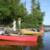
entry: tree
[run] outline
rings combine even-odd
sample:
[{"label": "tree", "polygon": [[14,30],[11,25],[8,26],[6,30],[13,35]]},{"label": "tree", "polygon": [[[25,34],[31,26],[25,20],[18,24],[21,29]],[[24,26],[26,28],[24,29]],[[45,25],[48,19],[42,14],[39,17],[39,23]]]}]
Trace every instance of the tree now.
[{"label": "tree", "polygon": [[[9,20],[10,22],[11,20],[9,20],[9,18],[11,19],[11,17],[9,17],[10,13],[11,12],[9,8],[10,7],[10,4],[9,4],[10,2],[8,0],[0,0],[0,24],[5,24],[5,25],[8,24],[9,22],[7,22]],[[8,20],[7,19],[8,19]],[[11,22],[10,23],[11,23]]]},{"label": "tree", "polygon": [[32,28],[33,26],[33,21],[32,14],[28,14],[25,16],[24,16],[23,20],[24,19],[22,23],[22,28]]},{"label": "tree", "polygon": [[[22,3],[18,6],[17,11],[17,16],[22,18],[23,17],[27,14],[26,8],[25,8],[23,4]],[[19,14],[20,14],[20,15],[19,16]]]},{"label": "tree", "polygon": [[[32,15],[33,15],[33,20],[34,22],[33,23],[34,23],[34,27],[40,27],[42,24],[43,23],[43,16],[44,16],[44,12],[41,12],[41,9],[40,9],[40,3],[39,3],[39,0],[34,0],[34,1],[32,0]],[[33,6],[33,2],[35,2],[34,5],[35,5],[35,7]],[[35,1],[37,1],[36,3]]]},{"label": "tree", "polygon": [[[26,10],[23,5],[24,4],[20,4],[20,0],[0,0],[0,24],[7,25],[12,23],[15,18],[16,20],[20,17],[23,17],[24,16],[26,11],[24,10]],[[20,14],[20,15],[19,16],[19,14]]]},{"label": "tree", "polygon": [[[18,7],[17,10],[17,15],[16,19],[18,19],[18,28],[20,29],[21,28],[21,24],[22,24],[24,20],[24,16],[27,15],[27,11],[22,2]],[[20,20],[20,25],[19,23]]]},{"label": "tree", "polygon": [[24,17],[24,22],[22,23],[22,27],[25,28],[34,28],[32,27],[36,28],[39,28],[42,24],[43,20],[44,12],[41,12],[39,0],[32,0],[32,9],[30,14],[29,14]]}]

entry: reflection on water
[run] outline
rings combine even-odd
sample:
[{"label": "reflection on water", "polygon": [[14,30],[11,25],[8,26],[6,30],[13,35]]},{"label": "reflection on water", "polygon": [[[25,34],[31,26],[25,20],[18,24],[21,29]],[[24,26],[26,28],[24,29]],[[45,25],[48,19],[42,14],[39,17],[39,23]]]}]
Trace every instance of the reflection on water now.
[{"label": "reflection on water", "polygon": [[28,46],[30,47],[22,46],[10,46],[2,47],[4,46],[0,47],[0,50],[50,50],[50,32],[45,32],[43,37],[39,37],[38,40],[38,45],[35,47]]}]

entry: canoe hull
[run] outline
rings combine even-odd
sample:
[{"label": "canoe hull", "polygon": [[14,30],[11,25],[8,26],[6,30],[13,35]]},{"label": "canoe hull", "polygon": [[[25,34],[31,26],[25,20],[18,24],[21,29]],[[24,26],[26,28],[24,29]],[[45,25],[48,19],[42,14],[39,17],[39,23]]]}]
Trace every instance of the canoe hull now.
[{"label": "canoe hull", "polygon": [[0,36],[0,46],[11,45],[24,46],[37,46],[37,41],[38,37],[36,36]]}]

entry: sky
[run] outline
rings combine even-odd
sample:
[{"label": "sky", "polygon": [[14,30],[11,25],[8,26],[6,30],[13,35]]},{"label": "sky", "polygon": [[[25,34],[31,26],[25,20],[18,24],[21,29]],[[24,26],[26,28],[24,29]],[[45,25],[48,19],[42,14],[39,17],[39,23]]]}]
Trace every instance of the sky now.
[{"label": "sky", "polygon": [[[50,0],[39,0],[41,9],[44,13],[45,11],[45,14],[43,22],[44,25],[50,25]],[[26,0],[26,7],[30,14],[31,6],[31,0]],[[21,2],[25,3],[25,0],[21,0]]]}]

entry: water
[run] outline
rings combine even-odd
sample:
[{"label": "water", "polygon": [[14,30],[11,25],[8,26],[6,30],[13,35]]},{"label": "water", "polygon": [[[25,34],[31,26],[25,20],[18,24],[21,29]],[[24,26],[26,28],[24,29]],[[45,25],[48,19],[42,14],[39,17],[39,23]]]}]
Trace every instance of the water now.
[{"label": "water", "polygon": [[[24,46],[18,46],[18,47],[17,46],[10,46],[10,47],[0,47],[0,50],[3,50],[3,48],[4,48],[4,50],[50,50],[50,32],[46,32],[44,33],[43,37],[41,37],[39,38],[38,45],[37,47],[24,47]],[[6,49],[5,48],[6,48]],[[7,49],[8,48],[8,49]]]},{"label": "water", "polygon": [[34,50],[50,50],[50,32],[45,32],[43,36],[43,38],[42,36],[40,40],[39,41],[39,46],[36,47],[39,48]]},{"label": "water", "polygon": [[45,32],[43,38],[43,44],[44,48],[43,46],[42,50],[50,50],[50,32]]},{"label": "water", "polygon": [[[33,48],[32,46],[32,49],[30,49],[31,50],[50,50],[50,32],[45,32],[43,36],[43,37],[40,38],[38,42],[38,46]],[[25,49],[28,50],[30,50],[28,48]]]}]

